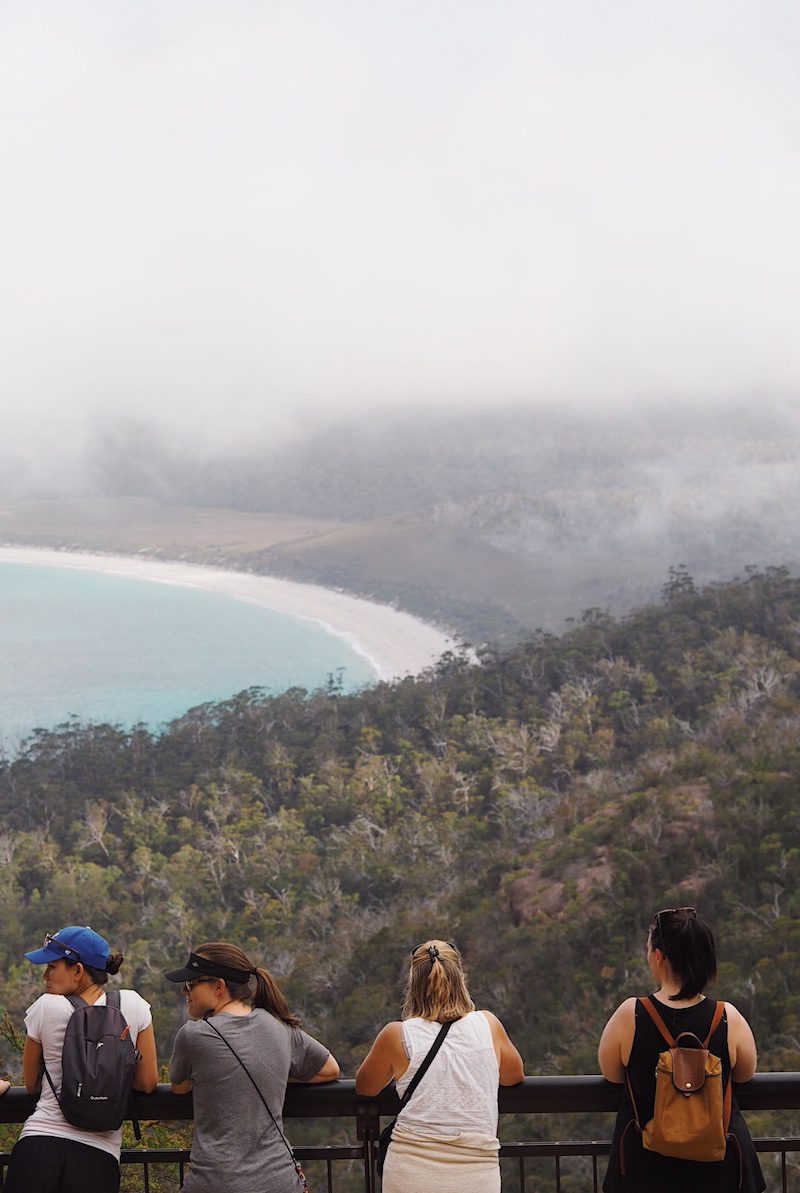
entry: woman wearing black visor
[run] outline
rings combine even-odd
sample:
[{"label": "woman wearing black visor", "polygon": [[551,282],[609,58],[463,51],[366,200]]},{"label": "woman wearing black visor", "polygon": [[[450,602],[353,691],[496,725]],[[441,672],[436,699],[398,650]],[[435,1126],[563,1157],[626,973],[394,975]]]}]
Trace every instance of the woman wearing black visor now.
[{"label": "woman wearing black visor", "polygon": [[190,1169],[182,1187],[184,1193],[217,1193],[224,1188],[236,1193],[299,1193],[305,1182],[283,1133],[281,1117],[287,1082],[317,1083],[337,1079],[340,1067],[327,1048],[301,1030],[300,1024],[268,970],[256,966],[237,945],[213,941],[197,948],[183,968],[165,974],[169,981],[181,983],[190,1019],[177,1033],[171,1061],[171,1083],[175,1093],[193,1092],[194,1128]]}]

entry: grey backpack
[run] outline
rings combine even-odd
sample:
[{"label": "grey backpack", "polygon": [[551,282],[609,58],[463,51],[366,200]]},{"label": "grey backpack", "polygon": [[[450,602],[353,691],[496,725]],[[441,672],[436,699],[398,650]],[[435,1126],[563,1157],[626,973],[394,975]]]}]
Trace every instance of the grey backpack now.
[{"label": "grey backpack", "polygon": [[[91,1005],[76,995],[65,995],[74,1009],[66,1028],[62,1054],[62,1077],[61,1092],[57,1093],[45,1066],[44,1073],[64,1116],[71,1124],[88,1131],[108,1131],[118,1129],[126,1117],[132,1117],[128,1109],[135,1067],[139,1056],[130,1037],[130,1029],[120,1009],[120,992],[107,992],[105,1006]],[[139,1127],[134,1117],[134,1127]]]}]

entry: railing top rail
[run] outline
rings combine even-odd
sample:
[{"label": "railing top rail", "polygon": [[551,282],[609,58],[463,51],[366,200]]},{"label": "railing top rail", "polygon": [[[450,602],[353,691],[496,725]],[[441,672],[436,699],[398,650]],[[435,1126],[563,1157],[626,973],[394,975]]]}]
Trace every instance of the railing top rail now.
[{"label": "railing top rail", "polygon": [[[519,1085],[500,1088],[499,1107],[501,1114],[546,1114],[583,1112],[614,1113],[619,1105],[621,1086],[609,1083],[598,1075],[529,1076]],[[344,1079],[322,1085],[290,1085],[287,1090],[284,1112],[286,1118],[356,1117],[391,1116],[397,1113],[400,1104],[392,1087],[374,1099],[356,1095],[354,1080]],[[800,1073],[761,1073],[744,1085],[735,1086],[736,1097],[742,1110],[800,1109]],[[160,1085],[154,1094],[135,1094],[135,1104],[138,1115],[145,1120],[187,1120],[192,1118],[192,1095],[175,1096],[168,1085]],[[34,1109],[34,1100],[22,1087],[12,1087],[0,1100],[0,1123],[21,1123]]]}]

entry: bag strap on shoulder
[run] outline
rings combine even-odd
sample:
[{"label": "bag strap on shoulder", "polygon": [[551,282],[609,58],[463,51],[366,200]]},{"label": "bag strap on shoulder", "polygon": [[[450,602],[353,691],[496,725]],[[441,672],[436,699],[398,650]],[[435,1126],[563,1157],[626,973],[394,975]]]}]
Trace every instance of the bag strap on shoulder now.
[{"label": "bag strap on shoulder", "polygon": [[670,1048],[675,1047],[675,1039],[667,1027],[656,1007],[652,995],[642,999],[641,997],[638,1002],[650,1017],[658,1030],[667,1043]]},{"label": "bag strap on shoulder", "polygon": [[[59,1095],[47,1069],[44,1059],[42,1059],[42,1065],[43,1073],[49,1085],[55,1099],[60,1109],[62,1109]],[[80,996],[73,994],[62,995],[69,1003],[74,1011],[88,1005]]]},{"label": "bag strap on shoulder", "polygon": [[223,1042],[241,1066],[256,1091],[259,1098],[265,1107],[289,1154],[297,1175],[304,1189],[308,1193],[308,1184],[303,1170],[295,1155],[294,1150],[277,1122],[267,1101],[249,1070],[237,1052],[223,1034],[204,1015],[204,1021]]},{"label": "bag strap on shoulder", "polygon": [[[131,1121],[135,1137],[137,1141],[141,1141],[141,1128],[139,1119],[135,1109],[134,1100],[134,1090],[131,1086],[128,1099],[128,1117]],[[122,1014],[121,1005],[121,992],[118,990],[108,990],[106,993],[106,1005],[117,1010]],[[137,1064],[141,1058],[141,1054],[134,1044],[134,1053]],[[126,1026],[125,1031],[130,1031]]]},{"label": "bag strap on shoulder", "polygon": [[712,1019],[708,1034],[704,1042],[704,1047],[708,1048],[712,1036],[719,1026],[726,1011],[726,1007],[724,1002],[718,1000]]},{"label": "bag strap on shoulder", "polygon": [[444,1042],[445,1038],[453,1024],[453,1020],[442,1025],[434,1041],[413,1077],[400,1101],[401,1109],[406,1105],[412,1095],[430,1066],[436,1054]]},{"label": "bag strap on shoulder", "polygon": [[[74,1010],[90,1007],[97,1004],[88,1003],[80,995],[71,994],[63,995],[69,1002]],[[121,1011],[121,999],[119,990],[106,990],[106,1005]]]},{"label": "bag strap on shoulder", "polygon": [[[651,996],[643,999],[638,999],[639,1003],[649,1015],[670,1048],[675,1048],[676,1040],[669,1031],[661,1015],[657,1009],[655,1000]],[[719,1026],[726,1011],[725,1002],[717,1001],[708,1034],[703,1042],[703,1047],[707,1049],[711,1038]]]}]

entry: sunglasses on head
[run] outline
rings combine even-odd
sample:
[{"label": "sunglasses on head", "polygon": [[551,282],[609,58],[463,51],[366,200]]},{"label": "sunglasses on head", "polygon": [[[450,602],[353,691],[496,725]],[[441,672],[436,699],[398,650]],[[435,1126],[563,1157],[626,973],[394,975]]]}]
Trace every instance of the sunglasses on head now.
[{"label": "sunglasses on head", "polygon": [[71,960],[77,963],[81,961],[80,955],[77,950],[72,947],[65,944],[54,935],[46,932],[43,943],[43,948],[49,948],[63,953],[65,959]]},{"label": "sunglasses on head", "polygon": [[664,937],[663,927],[661,921],[661,916],[667,916],[679,913],[684,913],[687,918],[697,918],[697,912],[695,907],[673,907],[663,909],[655,913],[654,920],[656,929],[661,940],[663,941]]}]

